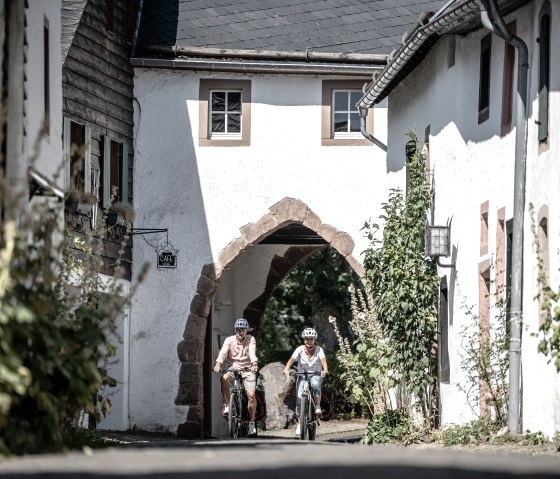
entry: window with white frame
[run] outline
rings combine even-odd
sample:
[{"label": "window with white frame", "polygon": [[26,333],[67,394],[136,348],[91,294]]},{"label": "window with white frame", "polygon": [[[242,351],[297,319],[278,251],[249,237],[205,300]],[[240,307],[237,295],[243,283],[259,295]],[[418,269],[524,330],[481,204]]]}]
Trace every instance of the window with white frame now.
[{"label": "window with white frame", "polygon": [[242,92],[233,90],[211,90],[210,95],[209,130],[211,139],[242,139],[242,104],[241,100],[242,96]]},{"label": "window with white frame", "polygon": [[[372,146],[371,142],[362,136],[360,131],[361,119],[356,104],[362,96],[363,80],[322,80],[322,89],[321,128],[321,146]],[[368,132],[374,132],[373,115],[374,108],[369,108],[366,117],[366,128]]]},{"label": "window with white frame", "polygon": [[201,79],[199,87],[199,146],[210,147],[241,147],[250,146],[251,120],[251,80],[217,79]]},{"label": "window with white frame", "polygon": [[333,117],[332,122],[332,138],[361,138],[360,127],[360,115],[355,105],[360,99],[363,93],[359,90],[333,90],[333,96],[332,103],[333,107],[332,112]]}]

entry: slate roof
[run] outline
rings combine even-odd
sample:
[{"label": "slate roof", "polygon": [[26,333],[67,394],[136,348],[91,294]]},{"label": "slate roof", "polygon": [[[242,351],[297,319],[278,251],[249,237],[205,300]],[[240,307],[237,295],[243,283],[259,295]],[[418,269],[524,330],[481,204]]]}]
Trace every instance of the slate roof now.
[{"label": "slate roof", "polygon": [[144,0],[135,57],[143,56],[146,45],[194,47],[278,51],[305,51],[312,48],[314,52],[330,53],[388,54],[400,46],[403,34],[413,28],[422,12],[439,10],[446,1],[374,0]]}]

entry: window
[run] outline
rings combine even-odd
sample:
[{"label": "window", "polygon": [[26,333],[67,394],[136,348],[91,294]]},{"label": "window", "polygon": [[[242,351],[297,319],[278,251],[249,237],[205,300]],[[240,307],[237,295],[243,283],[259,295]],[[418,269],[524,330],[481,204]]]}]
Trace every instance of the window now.
[{"label": "window", "polygon": [[450,378],[449,344],[449,318],[448,313],[449,309],[448,302],[448,296],[447,277],[443,276],[440,281],[440,283],[438,317],[438,332],[440,336],[438,349],[439,369],[440,382],[445,383],[450,383]]},{"label": "window", "polygon": [[241,91],[225,91],[211,90],[210,97],[209,133],[211,139],[230,138],[241,139]]},{"label": "window", "polygon": [[489,208],[489,200],[481,204],[480,215],[480,256],[488,255],[489,226],[488,220]]},{"label": "window", "polygon": [[200,80],[199,103],[199,146],[250,146],[251,116],[250,112],[251,92],[251,83],[247,80]]},{"label": "window", "polygon": [[[503,79],[502,98],[501,134],[502,136],[506,134],[511,130],[512,122],[512,111],[513,89],[513,80],[515,57],[515,49],[510,43],[505,43]],[[509,31],[514,35],[516,32],[516,22],[512,21],[508,26]]]},{"label": "window", "polygon": [[539,308],[539,327],[550,317],[550,312],[545,309],[545,288],[550,285],[550,257],[549,250],[548,227],[548,209],[547,205],[543,205],[538,214],[538,232],[537,236],[538,244],[538,257],[539,277],[538,282],[539,292],[538,296]]},{"label": "window", "polygon": [[448,36],[447,63],[447,67],[448,69],[454,66],[455,65],[456,49],[456,36],[454,35],[450,35]]},{"label": "window", "polygon": [[44,30],[43,34],[44,44],[44,48],[43,50],[44,56],[43,60],[44,64],[43,68],[44,92],[44,113],[45,131],[48,135],[49,130],[50,116],[50,59],[49,50],[50,46],[49,31],[49,24],[47,19],[45,17],[44,24]]},{"label": "window", "polygon": [[479,88],[478,117],[478,123],[480,124],[489,118],[490,88],[490,77],[491,55],[491,34],[487,34],[481,41],[480,67]]},{"label": "window", "polygon": [[91,150],[90,146],[91,142],[91,131],[90,127],[71,120],[68,118],[64,118],[64,148],[67,166],[65,187],[66,191],[81,191],[89,193],[96,194],[96,190],[92,186],[92,179]]},{"label": "window", "polygon": [[539,51],[538,110],[538,139],[540,143],[544,143],[548,141],[549,101],[550,62],[550,5],[547,1],[541,12],[539,30]]},{"label": "window", "polygon": [[333,90],[333,94],[332,105],[333,103],[332,113],[333,117],[332,122],[332,137],[335,138],[361,137],[360,128],[360,114],[355,106],[362,96],[361,90],[355,90],[351,91],[343,90]]},{"label": "window", "polygon": [[104,135],[103,143],[102,183],[101,187],[102,191],[102,206],[105,208],[109,207],[111,203],[119,202],[128,203],[128,145],[118,142]]},{"label": "window", "polygon": [[[372,146],[371,142],[363,137],[360,132],[360,118],[359,113],[355,105],[362,96],[363,81],[325,80],[322,85],[322,132],[321,145],[326,146]],[[373,109],[369,109],[366,119],[366,127],[370,133],[373,129]]]}]

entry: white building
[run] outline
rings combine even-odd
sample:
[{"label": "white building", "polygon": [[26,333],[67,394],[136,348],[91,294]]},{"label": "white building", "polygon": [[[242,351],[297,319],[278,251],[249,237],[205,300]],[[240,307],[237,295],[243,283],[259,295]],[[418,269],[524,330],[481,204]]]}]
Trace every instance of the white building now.
[{"label": "white building", "polygon": [[[560,83],[558,46],[560,42],[560,5],[555,1],[499,1],[498,7],[510,31],[519,36],[528,48],[528,94],[525,137],[525,120],[516,121],[516,108],[521,105],[517,90],[523,76],[517,69],[518,53],[497,35],[481,25],[480,1],[453,1],[408,35],[404,44],[393,56],[384,71],[367,89],[361,103],[362,108],[388,100],[388,143],[387,164],[401,171],[400,179],[404,185],[404,133],[415,127],[421,140],[428,142],[429,164],[433,174],[434,201],[432,224],[445,225],[451,219],[452,256],[441,263],[456,263],[456,269],[442,267],[442,305],[440,321],[444,339],[440,345],[441,418],[443,423],[462,423],[489,409],[484,401],[472,411],[458,385],[466,386],[466,375],[460,364],[463,341],[460,330],[471,320],[463,305],[471,306],[482,324],[490,324],[497,313],[495,301],[501,287],[511,291],[510,276],[518,263],[523,318],[519,402],[521,413],[519,424],[521,430],[541,431],[550,436],[560,429],[560,375],[537,349],[537,334],[541,318],[535,233],[539,241],[543,263],[542,272],[553,289],[559,287],[560,209],[560,177],[558,132],[560,128]],[[514,188],[514,169],[523,159],[526,145],[526,179],[520,174]],[[518,233],[522,240],[517,262],[511,239]],[[521,217],[515,227],[514,210],[515,197],[519,200]],[[519,129],[521,140],[516,149],[516,133]],[[497,25],[500,16],[489,14]],[[485,10],[491,12],[492,2],[488,2]]]},{"label": "white building", "polygon": [[21,1],[3,2],[0,6],[0,21],[2,26],[0,36],[0,61],[5,62],[5,68],[0,75],[0,84],[7,96],[5,107],[0,115],[3,141],[2,150],[2,169],[8,183],[21,198],[19,205],[21,211],[27,210],[29,205],[27,200],[40,201],[46,196],[56,198],[50,207],[62,212],[61,203],[58,207],[56,199],[62,199],[61,177],[62,153],[61,127],[62,123],[61,54],[61,29],[60,0],[49,0],[42,2],[27,2]]},{"label": "white building", "polygon": [[[361,253],[368,244],[360,229],[368,218],[377,217],[379,205],[387,199],[388,189],[398,181],[399,172],[385,162],[385,152],[362,137],[355,102],[360,98],[364,84],[383,66],[386,54],[400,43],[402,33],[417,21],[422,10],[432,10],[438,2],[411,2],[409,7],[376,7],[376,2],[349,2],[345,7],[333,8],[320,1],[306,2],[283,0],[270,7],[258,2],[222,3],[212,9],[197,7],[197,2],[179,1],[176,10],[157,9],[157,2],[144,2],[139,38],[132,63],[135,69],[134,195],[135,225],[168,230],[167,234],[135,239],[132,264],[136,270],[145,262],[152,264],[151,273],[135,294],[131,310],[129,398],[130,426],[155,430],[174,430],[183,435],[222,434],[225,424],[219,417],[218,378],[210,372],[223,338],[233,332],[233,320],[243,315],[257,329],[269,295],[290,268],[316,249],[330,243],[361,276]],[[386,109],[383,102],[367,114],[367,130],[381,144],[386,142]],[[176,268],[158,268],[155,263],[160,251],[176,252]]]}]

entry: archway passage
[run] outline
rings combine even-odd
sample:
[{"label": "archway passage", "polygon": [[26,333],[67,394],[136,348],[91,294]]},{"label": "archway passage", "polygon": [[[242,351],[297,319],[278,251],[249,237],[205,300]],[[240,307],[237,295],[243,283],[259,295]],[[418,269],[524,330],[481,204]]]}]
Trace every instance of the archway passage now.
[{"label": "archway passage", "polygon": [[[205,381],[204,364],[212,359],[205,357],[206,339],[213,299],[224,273],[240,255],[253,246],[260,244],[300,245],[289,249],[277,274],[268,274],[271,282],[267,289],[273,287],[272,282],[278,282],[296,262],[323,247],[329,245],[341,254],[360,278],[364,279],[364,271],[362,266],[352,254],[355,244],[350,235],[330,225],[322,223],[319,217],[301,200],[290,198],[285,198],[269,208],[269,212],[263,216],[255,223],[250,223],[240,228],[240,236],[231,241],[218,255],[218,261],[203,266],[197,285],[197,291],[191,303],[183,338],[177,349],[181,365],[179,376],[179,390],[174,404],[189,406],[187,420],[178,426],[177,434],[184,437],[197,438],[203,436]],[[251,303],[245,311],[249,316],[249,321],[254,320],[262,313],[266,301],[264,296],[256,303]]]}]

